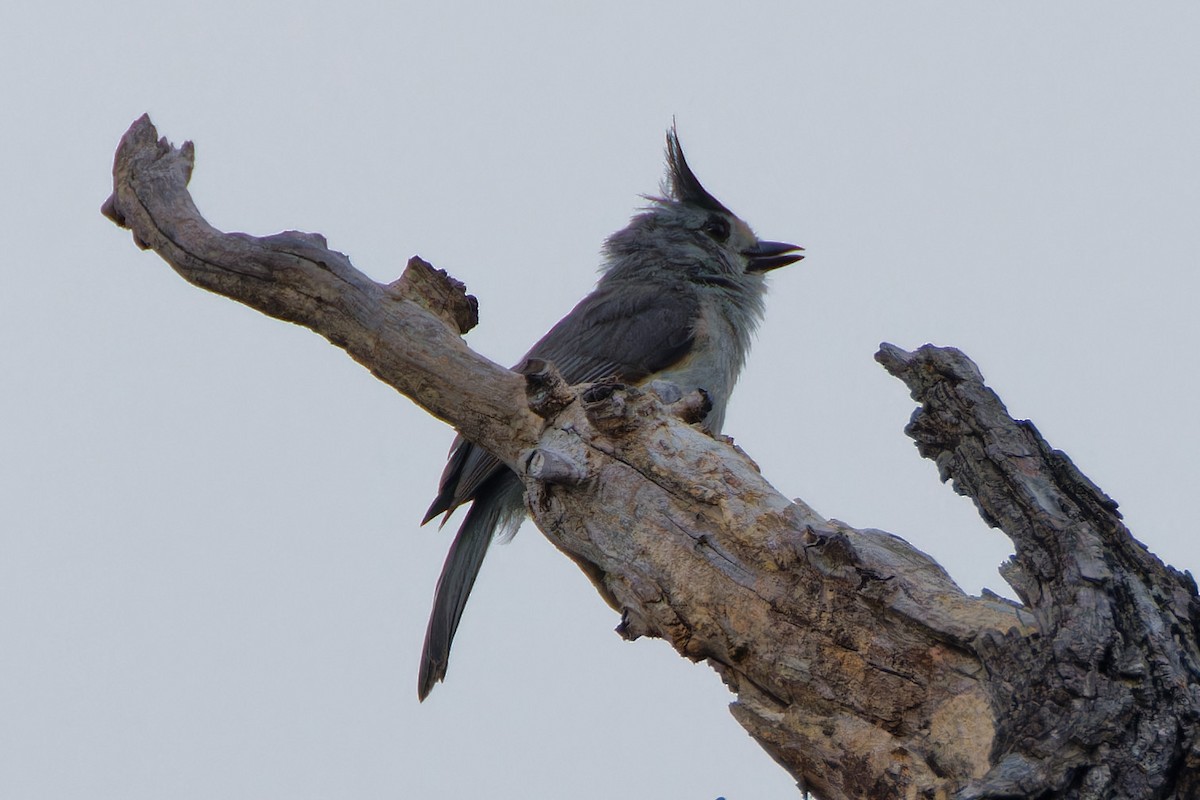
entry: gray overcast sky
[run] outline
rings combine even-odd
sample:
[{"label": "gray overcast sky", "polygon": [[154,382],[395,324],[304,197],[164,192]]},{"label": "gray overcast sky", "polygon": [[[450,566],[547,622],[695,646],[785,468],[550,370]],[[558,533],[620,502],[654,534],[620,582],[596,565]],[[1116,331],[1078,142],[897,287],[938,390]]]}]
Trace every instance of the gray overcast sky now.
[{"label": "gray overcast sky", "polygon": [[262,235],[289,228],[320,232],[374,278],[391,281],[415,252],[465,281],[482,305],[471,345],[509,364],[591,287],[600,244],[659,186],[663,135],[674,114],[692,165],[709,190],[769,238],[801,242],[811,257],[773,276],[767,318],[725,425],[777,486],[832,517],[896,532],[940,559],[967,590],[1005,589],[995,570],[1009,543],[938,479],[902,433],[913,403],[871,358],[879,342],[955,344],[972,356],[1015,415],[1029,418],[1121,505],[1135,534],[1176,567],[1200,566],[1200,547],[1189,528],[1200,438],[1195,408],[1200,186],[1200,5],[1193,3],[767,3],[735,10],[729,3],[28,3],[0,12],[0,184],[7,257],[0,309],[4,377],[0,442],[0,796],[7,798],[789,798],[795,789],[726,713],[730,697],[710,669],[681,660],[660,642],[623,643],[612,631],[618,620],[574,567],[531,527],[491,556],[465,616],[447,682],[418,706],[414,682],[426,615],[450,532],[418,528],[453,434],[316,336],[191,287],[100,216],[116,141],[146,110],[170,140],[197,142],[194,196],[213,225]]}]

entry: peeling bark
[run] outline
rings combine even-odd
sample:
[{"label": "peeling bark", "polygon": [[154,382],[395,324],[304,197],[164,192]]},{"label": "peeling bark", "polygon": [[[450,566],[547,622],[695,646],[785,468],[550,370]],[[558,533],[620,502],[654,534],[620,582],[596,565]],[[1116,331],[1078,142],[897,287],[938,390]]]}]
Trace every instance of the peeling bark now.
[{"label": "peeling bark", "polygon": [[462,285],[414,257],[401,280],[385,286],[368,279],[317,235],[291,232],[261,238],[218,232],[197,211],[186,188],[195,156],[190,142],[173,149],[142,116],[121,139],[114,166],[114,192],[102,211],[189,281],[281,319],[309,327],[340,347],[379,378],[492,452],[523,477],[530,514],[546,536],[573,559],[621,616],[623,637],[660,636],[690,660],[707,660],[736,695],[732,714],[804,788],[819,798],[1188,798],[1200,795],[1196,740],[1199,600],[1191,576],[1163,565],[1124,529],[1115,503],[1042,439],[1031,423],[1013,421],[972,362],[956,350],[926,346],[912,354],[885,344],[876,357],[922,403],[906,430],[956,490],[973,498],[983,518],[1012,537],[1017,553],[1002,572],[1023,602],[966,596],[931,558],[890,533],[850,528],[780,494],[764,480],[753,461],[726,438],[712,439],[692,423],[704,416],[706,397],[660,383],[639,391],[616,385],[567,387],[551,364],[530,361],[518,375],[471,352],[459,337],[476,320],[477,306]]}]

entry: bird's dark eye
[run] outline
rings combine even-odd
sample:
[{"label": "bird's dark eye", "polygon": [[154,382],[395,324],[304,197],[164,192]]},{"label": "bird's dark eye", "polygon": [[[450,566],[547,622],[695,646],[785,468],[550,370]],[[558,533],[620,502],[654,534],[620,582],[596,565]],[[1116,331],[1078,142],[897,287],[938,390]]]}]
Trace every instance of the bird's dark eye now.
[{"label": "bird's dark eye", "polygon": [[730,226],[729,222],[725,217],[717,215],[712,215],[707,219],[702,227],[703,230],[716,241],[722,243],[726,241],[730,234]]}]

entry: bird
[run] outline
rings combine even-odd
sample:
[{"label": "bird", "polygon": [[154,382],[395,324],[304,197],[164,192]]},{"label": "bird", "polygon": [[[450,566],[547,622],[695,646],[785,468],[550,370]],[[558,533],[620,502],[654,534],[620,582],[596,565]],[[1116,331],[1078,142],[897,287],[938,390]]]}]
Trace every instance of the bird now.
[{"label": "bird", "polygon": [[[553,363],[568,384],[576,385],[610,379],[632,387],[659,380],[674,383],[683,391],[704,390],[711,405],[700,425],[713,436],[721,432],[728,401],[764,312],[765,273],[803,259],[803,248],[792,244],[758,239],[753,230],[705,189],[689,167],[674,124],[666,134],[666,173],[659,196],[647,197],[649,205],[605,241],[597,286],[530,349],[523,360],[538,359]],[[525,517],[524,487],[517,475],[488,451],[459,435],[454,441],[434,499],[421,525],[443,514],[442,526],[460,505],[472,503],[449,549],[437,586],[419,667],[418,696],[422,702],[446,674],[451,646],[469,595],[493,539],[511,539]]]}]

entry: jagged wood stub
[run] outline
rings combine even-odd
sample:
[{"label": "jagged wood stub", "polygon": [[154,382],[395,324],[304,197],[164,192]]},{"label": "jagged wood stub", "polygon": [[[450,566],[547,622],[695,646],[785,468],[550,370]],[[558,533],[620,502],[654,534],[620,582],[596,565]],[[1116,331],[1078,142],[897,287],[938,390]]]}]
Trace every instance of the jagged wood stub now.
[{"label": "jagged wood stub", "polygon": [[911,354],[885,344],[876,358],[910,387],[914,399],[922,403],[907,429],[923,455],[935,461],[941,478],[974,500],[983,518],[1012,538],[1016,554],[1001,571],[1033,613],[1040,636],[989,635],[979,640],[979,652],[991,673],[992,705],[999,719],[993,773],[959,795],[964,798],[1035,797],[1088,798],[1192,798],[1200,796],[1200,754],[1196,739],[1200,697],[1200,650],[1196,649],[1200,606],[1192,577],[1165,565],[1132,536],[1123,524],[1116,503],[1082,474],[1063,452],[1051,449],[1030,421],[1013,421],[996,394],[986,387],[977,367],[958,350],[926,346]]},{"label": "jagged wood stub", "polygon": [[[493,452],[523,476],[531,515],[545,534],[578,565],[622,616],[622,636],[661,636],[688,658],[710,662],[738,697],[731,707],[737,720],[806,788],[821,798],[1015,797],[1026,787],[1049,793],[1129,784],[1100,770],[1098,742],[1113,731],[1083,724],[1111,706],[1123,712],[1114,738],[1150,757],[1174,749],[1160,788],[1194,788],[1195,590],[1188,580],[1164,567],[1127,535],[1111,502],[1033,432],[1001,412],[980,414],[978,398],[991,395],[966,357],[948,366],[885,346],[879,358],[910,384],[927,409],[909,426],[927,455],[1017,541],[1017,557],[1006,574],[1028,606],[965,595],[933,560],[904,541],[879,530],[855,530],[777,492],[741,450],[687,423],[703,415],[705,397],[660,385],[643,392],[614,386],[564,387],[552,365],[530,364],[523,378],[471,352],[458,335],[476,321],[476,306],[460,284],[416,259],[401,280],[384,287],[366,277],[316,235],[291,232],[262,238],[218,232],[203,220],[186,190],[195,150],[171,147],[144,116],[123,136],[114,165],[114,193],[103,210],[192,283],[318,332],[390,385]],[[1074,625],[1082,610],[1093,610],[1094,625]],[[1063,797],[1118,797],[1080,791]]]}]

